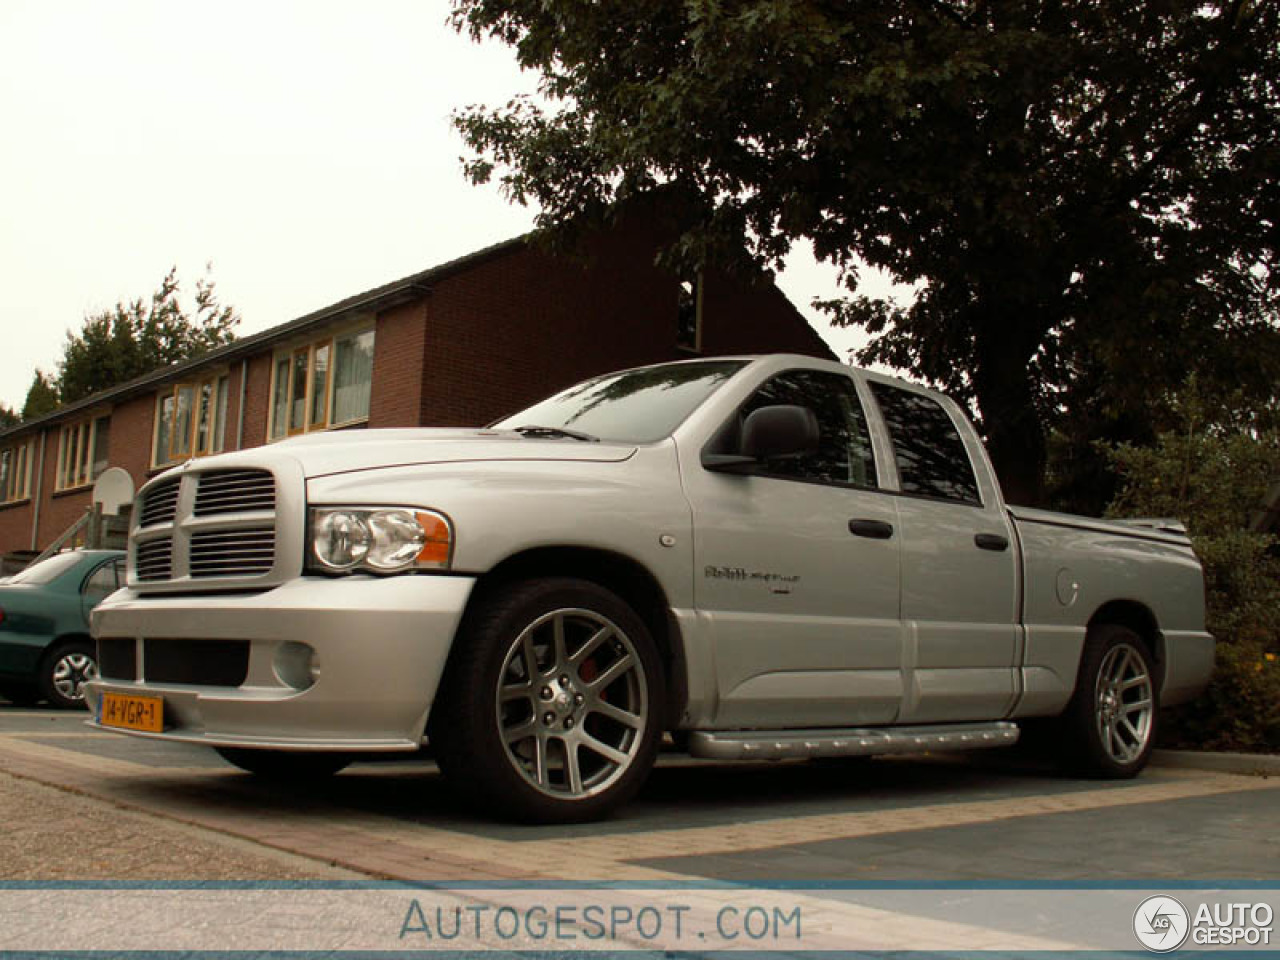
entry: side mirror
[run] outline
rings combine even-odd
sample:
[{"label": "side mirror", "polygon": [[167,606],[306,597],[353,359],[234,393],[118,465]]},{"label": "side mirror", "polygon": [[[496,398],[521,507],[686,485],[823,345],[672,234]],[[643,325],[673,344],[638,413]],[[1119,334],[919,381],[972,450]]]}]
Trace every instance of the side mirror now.
[{"label": "side mirror", "polygon": [[739,452],[735,454],[703,454],[702,463],[706,469],[727,472],[746,472],[763,460],[802,456],[816,449],[819,441],[819,428],[817,419],[811,408],[795,405],[773,405],[759,408],[748,415],[742,425]]}]

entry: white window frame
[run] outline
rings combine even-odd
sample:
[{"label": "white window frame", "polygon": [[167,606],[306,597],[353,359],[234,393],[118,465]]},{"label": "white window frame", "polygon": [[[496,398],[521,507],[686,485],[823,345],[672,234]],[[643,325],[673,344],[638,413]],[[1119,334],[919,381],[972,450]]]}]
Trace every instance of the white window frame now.
[{"label": "white window frame", "polygon": [[[229,373],[225,370],[217,370],[202,376],[173,383],[157,393],[154,408],[151,463],[154,469],[221,452],[225,449],[226,416],[229,393]],[[178,431],[178,406],[183,395],[190,399],[189,423],[184,430]],[[174,404],[168,413],[165,409],[166,400]]]},{"label": "white window frame", "polygon": [[4,470],[3,482],[0,486],[0,504],[20,503],[30,499],[31,481],[35,448],[35,438],[14,442],[0,449],[0,460],[7,458],[7,466]]},{"label": "white window frame", "polygon": [[91,485],[106,467],[106,461],[98,462],[95,457],[100,425],[105,420],[109,431],[110,423],[110,411],[99,410],[91,415],[63,425],[59,431],[59,442],[55,476],[55,493],[79,489]]},{"label": "white window frame", "polygon": [[[335,387],[339,346],[367,334],[376,334],[374,322],[364,321],[359,324],[308,341],[296,342],[275,352],[272,357],[268,407],[267,438],[271,442],[306,433],[347,427],[368,421],[368,414],[339,420],[334,418],[336,400]],[[323,355],[325,359],[323,370],[323,397],[318,390],[318,358]],[[301,404],[302,416],[300,422],[294,416],[295,404]],[[298,384],[298,375],[301,370],[303,382]],[[372,374],[369,383],[370,393],[372,386]]]}]

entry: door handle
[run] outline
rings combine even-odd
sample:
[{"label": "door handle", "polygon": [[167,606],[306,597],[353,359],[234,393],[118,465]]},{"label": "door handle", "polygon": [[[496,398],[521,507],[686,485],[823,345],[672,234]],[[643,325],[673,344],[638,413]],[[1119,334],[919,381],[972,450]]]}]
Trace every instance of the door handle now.
[{"label": "door handle", "polygon": [[1001,552],[1006,550],[1009,545],[1009,541],[1007,537],[999,534],[983,533],[977,533],[974,538],[975,545],[980,549]]},{"label": "door handle", "polygon": [[893,525],[882,521],[867,519],[850,519],[848,526],[850,531],[853,535],[866,538],[883,540],[892,538],[894,530]]}]

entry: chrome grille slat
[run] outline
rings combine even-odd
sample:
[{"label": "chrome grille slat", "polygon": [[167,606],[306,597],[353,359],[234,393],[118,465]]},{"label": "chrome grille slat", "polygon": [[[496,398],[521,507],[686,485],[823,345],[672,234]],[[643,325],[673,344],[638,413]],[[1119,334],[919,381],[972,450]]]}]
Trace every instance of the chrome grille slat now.
[{"label": "chrome grille slat", "polygon": [[136,550],[136,575],[139,580],[151,582],[167,580],[172,577],[172,540],[167,538],[139,543]]},{"label": "chrome grille slat", "polygon": [[229,576],[250,576],[268,573],[274,561],[275,547],[275,532],[273,527],[265,528],[260,527],[240,530],[199,532],[192,535],[190,546],[190,575],[194,578]]},{"label": "chrome grille slat", "polygon": [[197,516],[275,509],[275,491],[274,478],[268,473],[257,470],[214,471],[200,475],[193,514]]},{"label": "chrome grille slat", "polygon": [[175,518],[180,486],[180,479],[174,478],[160,483],[147,492],[141,506],[139,526],[146,527],[164,523],[171,523]]}]

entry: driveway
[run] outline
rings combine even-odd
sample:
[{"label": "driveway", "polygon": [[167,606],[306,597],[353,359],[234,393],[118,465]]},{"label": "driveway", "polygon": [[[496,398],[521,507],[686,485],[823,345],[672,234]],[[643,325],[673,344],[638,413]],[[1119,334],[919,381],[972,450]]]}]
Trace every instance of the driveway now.
[{"label": "driveway", "polygon": [[[1280,779],[1156,764],[1134,781],[1109,782],[1069,779],[1008,756],[917,757],[859,761],[726,765],[665,755],[639,799],[602,824],[532,827],[488,822],[458,802],[429,761],[361,763],[318,785],[268,785],[235,770],[206,749],[117,736],[87,729],[78,714],[0,705],[0,792],[58,788],[46,802],[32,801],[22,850],[7,850],[5,879],[63,877],[40,854],[70,834],[92,846],[95,837],[64,822],[53,799],[88,805],[99,821],[129,823],[140,817],[160,828],[187,830],[187,843],[231,844],[226,857],[190,857],[177,872],[188,879],[225,878],[238,855],[252,852],[268,857],[240,876],[347,875],[417,881],[563,880],[668,882],[708,879],[742,882],[813,881],[1063,881],[1206,878],[1269,881],[1280,876]],[[119,878],[127,848],[116,846],[80,860],[79,879]],[[133,859],[126,874],[131,877],[173,876]]]}]

